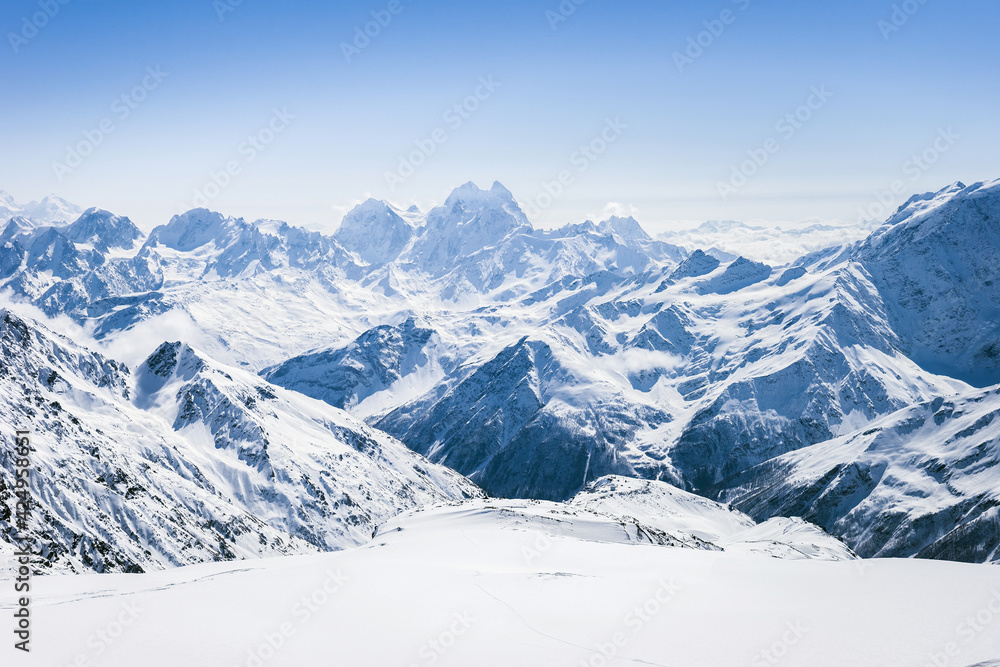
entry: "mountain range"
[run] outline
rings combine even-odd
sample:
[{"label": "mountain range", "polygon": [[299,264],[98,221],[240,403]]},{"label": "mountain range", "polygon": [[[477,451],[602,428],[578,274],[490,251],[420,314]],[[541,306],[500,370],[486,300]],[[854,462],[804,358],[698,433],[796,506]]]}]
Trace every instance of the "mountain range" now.
[{"label": "mountain range", "polygon": [[[1000,180],[914,196],[867,236],[772,264],[713,247],[697,249],[650,237],[633,217],[535,230],[508,189],[465,184],[427,213],[371,199],[352,210],[332,236],[270,220],[249,221],[195,208],[144,234],[125,217],[90,208],[70,222],[34,218],[22,206],[0,229],[0,282],[11,300],[4,322],[5,412],[47,434],[49,536],[62,546],[50,561],[73,569],[128,570],[253,554],[300,553],[355,544],[393,513],[429,502],[477,495],[568,502],[602,478],[648,480],[725,503],[760,523],[802,516],[862,556],[914,556],[978,562],[1000,561],[1000,485],[996,484],[1000,366]],[[82,339],[70,342],[25,312],[72,319]],[[95,513],[73,512],[60,498],[70,494]],[[124,453],[126,431],[141,444],[138,456]]]}]

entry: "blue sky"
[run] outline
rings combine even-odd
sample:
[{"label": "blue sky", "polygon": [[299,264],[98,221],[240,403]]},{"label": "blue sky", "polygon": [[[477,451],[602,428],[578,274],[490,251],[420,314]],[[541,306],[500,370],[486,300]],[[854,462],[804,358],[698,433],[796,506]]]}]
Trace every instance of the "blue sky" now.
[{"label": "blue sky", "polygon": [[[890,192],[894,201],[951,183],[999,177],[1000,42],[995,35],[1000,9],[995,0],[882,2],[878,0],[791,3],[757,0],[698,2],[584,0],[521,0],[486,3],[410,0],[351,2],[236,0],[108,1],[11,0],[3,5],[0,68],[2,140],[0,187],[24,202],[54,192],[83,205],[98,205],[129,216],[147,229],[198,203],[235,215],[278,218],[315,227],[333,227],[351,204],[368,196],[427,207],[468,179],[485,186],[498,179],[534,211],[533,220],[542,227],[574,222],[612,210],[631,211],[654,232],[685,221],[716,219],[795,221],[812,218],[855,221],[862,209],[878,214],[876,193]],[[372,11],[387,25],[368,28],[378,35],[344,50],[373,18]]]}]

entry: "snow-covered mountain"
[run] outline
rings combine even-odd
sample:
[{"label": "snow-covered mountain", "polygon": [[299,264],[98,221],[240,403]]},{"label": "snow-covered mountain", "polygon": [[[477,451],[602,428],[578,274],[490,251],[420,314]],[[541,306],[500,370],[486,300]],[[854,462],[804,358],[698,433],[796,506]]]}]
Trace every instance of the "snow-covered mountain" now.
[{"label": "snow-covered mountain", "polygon": [[661,534],[686,547],[763,554],[777,558],[798,559],[851,560],[857,557],[842,543],[803,519],[771,518],[759,524],[732,508],[684,491],[664,482],[608,476],[591,483],[571,500],[570,506],[614,517],[625,523],[631,523],[653,535]]},{"label": "snow-covered mountain", "polygon": [[18,297],[31,301],[49,315],[68,314],[80,316],[101,300],[158,289],[163,281],[159,265],[141,253],[130,255],[143,235],[128,218],[120,217],[92,207],[69,225],[36,225],[30,219],[19,217],[11,218],[0,233],[0,281]]},{"label": "snow-covered mountain", "polygon": [[[7,442],[17,429],[30,430],[35,451],[32,455],[35,523],[30,534],[43,548],[44,565],[61,570],[138,571],[215,560],[326,551],[363,543],[377,525],[402,510],[442,500],[478,496],[479,490],[455,473],[430,463],[384,434],[329,406],[274,386],[255,375],[211,361],[183,343],[162,343],[133,374],[127,366],[83,347],[7,310],[0,313],[0,422]],[[13,480],[12,448],[5,444],[0,467],[1,549],[9,554]]]},{"label": "snow-covered mountain", "polygon": [[51,194],[38,201],[32,201],[27,204],[20,204],[9,194],[0,189],[0,224],[5,223],[9,218],[19,216],[31,221],[36,225],[59,225],[66,224],[76,219],[83,213],[83,209],[61,198]]},{"label": "snow-covered mountain", "polygon": [[412,224],[399,215],[391,206],[379,200],[370,199],[351,210],[345,217],[340,227],[334,235],[344,248],[357,254],[369,265],[381,266],[393,262],[408,247],[416,232]]},{"label": "snow-covered mountain", "polygon": [[452,370],[453,364],[441,352],[440,336],[430,329],[420,327],[411,316],[400,326],[383,325],[367,331],[346,347],[313,352],[296,357],[274,367],[264,370],[261,374],[273,383],[326,402],[336,407],[347,408],[364,413],[377,412],[379,406],[363,405],[375,395],[391,389],[398,395],[402,389],[396,385],[405,377],[412,388],[415,377],[422,376],[425,391],[444,377],[445,372]]},{"label": "snow-covered mountain", "polygon": [[723,482],[722,498],[757,517],[774,516],[802,516],[841,538],[864,557],[916,556],[973,562],[1000,562],[1000,387],[947,398],[940,397],[896,412],[852,433],[772,459]]},{"label": "snow-covered mountain", "polygon": [[[273,221],[248,222],[201,209],[176,217],[129,250],[123,243],[97,243],[94,232],[75,234],[12,220],[3,233],[3,286],[49,313],[70,315],[111,350],[129,351],[188,336],[204,362],[264,375],[262,380],[347,410],[426,457],[468,476],[493,495],[567,501],[606,474],[665,481],[689,491],[710,495],[753,487],[744,475],[873,428],[872,424],[896,413],[1000,383],[992,352],[997,343],[997,233],[1000,181],[953,187],[913,198],[867,240],[831,247],[782,263],[708,249],[689,250],[649,237],[632,217],[574,224],[553,230],[534,230],[511,193],[498,183],[486,191],[467,183],[426,214],[371,200],[352,210],[333,237]],[[797,489],[768,482],[775,492],[750,513],[758,520],[808,513],[793,501]],[[816,521],[868,555],[884,547],[853,536],[848,525]],[[910,539],[894,555],[940,554]],[[945,513],[938,521],[945,532],[959,527],[963,518]],[[717,224],[703,233],[722,234],[743,228]],[[847,523],[876,520],[846,513]],[[113,235],[109,216],[96,216]]]},{"label": "snow-covered mountain", "polygon": [[1000,199],[996,183],[966,185],[958,183],[937,193],[912,197],[876,232],[863,243],[854,257],[867,271],[886,303],[894,330],[899,334],[904,352],[922,366],[933,372],[958,378],[980,387],[1000,383],[1000,281],[997,274],[1000,266]]}]

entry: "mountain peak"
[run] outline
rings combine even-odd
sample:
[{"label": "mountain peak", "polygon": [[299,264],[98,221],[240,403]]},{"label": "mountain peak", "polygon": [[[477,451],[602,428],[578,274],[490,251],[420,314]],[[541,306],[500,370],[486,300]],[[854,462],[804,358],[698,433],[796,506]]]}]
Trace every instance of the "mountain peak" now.
[{"label": "mountain peak", "polygon": [[520,213],[520,209],[517,205],[511,192],[496,180],[488,191],[479,188],[474,182],[470,181],[455,189],[446,200],[445,207],[454,208],[456,204],[461,204],[468,210],[484,208],[489,205],[512,206]]},{"label": "mountain peak", "polygon": [[39,201],[32,201],[24,207],[25,213],[30,217],[46,223],[67,223],[79,217],[83,212],[82,208],[54,194],[49,194]]},{"label": "mountain peak", "polygon": [[393,261],[409,244],[415,233],[413,225],[399,215],[394,208],[384,201],[370,198],[350,211],[344,218],[339,229],[335,233],[335,238],[346,249],[357,254],[369,264],[379,266]]},{"label": "mountain peak", "polygon": [[642,228],[640,224],[635,218],[631,216],[624,218],[617,216],[612,216],[600,224],[599,229],[602,231],[615,233],[620,237],[627,240],[652,240],[648,233]]},{"label": "mountain peak", "polygon": [[67,238],[76,243],[86,243],[105,250],[112,247],[129,250],[133,248],[136,241],[142,237],[142,232],[126,217],[116,215],[106,210],[95,207],[90,207],[71,224],[66,227],[63,233]]},{"label": "mountain peak", "polygon": [[150,234],[149,239],[150,243],[162,245],[175,250],[190,251],[200,247],[216,239],[234,226],[247,224],[241,219],[236,219],[225,217],[220,213],[203,208],[197,208],[173,217],[168,224],[157,227]]},{"label": "mountain peak", "polygon": [[3,207],[13,211],[17,211],[21,210],[21,207],[11,195],[5,191],[0,190],[0,207]]}]

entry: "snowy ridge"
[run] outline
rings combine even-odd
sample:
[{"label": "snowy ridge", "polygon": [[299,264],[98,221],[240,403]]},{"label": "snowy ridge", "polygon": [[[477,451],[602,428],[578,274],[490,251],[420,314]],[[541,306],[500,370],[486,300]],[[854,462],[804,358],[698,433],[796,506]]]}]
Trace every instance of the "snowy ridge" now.
[{"label": "snowy ridge", "polygon": [[916,556],[973,562],[1000,562],[1000,486],[996,483],[1000,464],[1000,386],[955,397],[937,399],[893,413],[856,432],[770,460],[722,483],[721,497],[754,516],[784,515],[804,517],[838,536],[864,557]]},{"label": "snowy ridge", "polygon": [[800,559],[851,560],[855,555],[840,541],[801,519],[771,518],[759,524],[740,512],[702,497],[689,493],[663,482],[608,476],[591,483],[570,502],[571,506],[634,521],[639,525],[651,527],[685,543],[712,545],[719,549],[744,553],[758,553],[780,558]]},{"label": "snowy ridge", "polygon": [[[272,386],[252,374],[208,361],[184,344],[163,344],[133,376],[126,366],[91,352],[5,310],[0,321],[0,398],[6,439],[17,429],[30,429],[35,447],[37,542],[47,546],[42,565],[63,570],[138,571],[207,561],[325,551],[363,543],[377,524],[399,511],[429,502],[479,495],[475,487],[448,470],[432,465],[399,443],[330,407]],[[0,491],[5,509],[10,506],[13,468],[6,446],[0,473]],[[11,554],[9,514],[3,515],[1,550]]]}]

